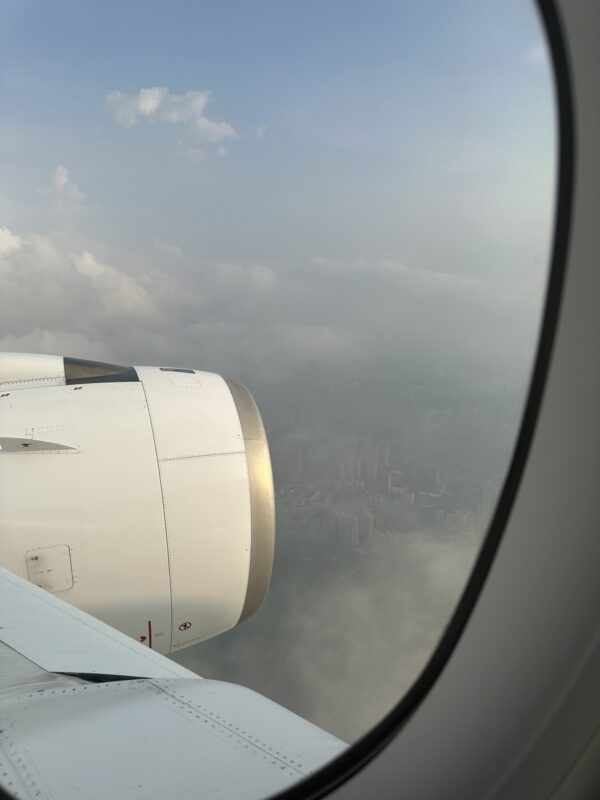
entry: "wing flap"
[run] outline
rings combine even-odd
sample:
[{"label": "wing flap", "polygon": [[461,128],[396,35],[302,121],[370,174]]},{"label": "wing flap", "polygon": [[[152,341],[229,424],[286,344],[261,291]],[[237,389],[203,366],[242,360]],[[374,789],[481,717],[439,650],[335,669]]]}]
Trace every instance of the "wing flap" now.
[{"label": "wing flap", "polygon": [[[34,585],[0,568],[0,668],[6,668],[0,687],[0,756],[3,752],[0,786],[23,797],[106,798],[218,797],[224,800],[266,797],[298,781],[340,753],[346,747],[343,742],[261,695],[236,685],[203,679]],[[127,680],[93,681],[97,675],[129,676]],[[59,677],[53,673],[76,673],[80,678]]]},{"label": "wing flap", "polygon": [[242,800],[268,796],[298,781],[339,753],[344,746],[340,741],[265,698],[243,688],[208,680],[186,679],[156,679],[90,684],[38,691],[0,699],[0,710],[4,724],[0,736],[0,748],[10,754],[11,768],[26,782],[33,798],[38,790],[41,796],[75,800],[85,795],[97,798],[195,798],[200,797]]}]

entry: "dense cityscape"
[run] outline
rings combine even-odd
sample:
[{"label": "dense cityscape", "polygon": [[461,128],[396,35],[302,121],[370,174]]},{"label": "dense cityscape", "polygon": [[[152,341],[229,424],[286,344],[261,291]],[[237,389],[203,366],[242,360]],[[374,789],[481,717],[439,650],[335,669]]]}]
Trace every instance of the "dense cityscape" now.
[{"label": "dense cityscape", "polygon": [[[345,398],[331,420],[313,412],[309,404],[292,416],[266,417],[276,486],[278,535],[308,541],[323,551],[334,550],[338,557],[353,552],[393,550],[403,533],[419,531],[444,535],[482,532],[489,520],[501,487],[517,425],[521,392],[515,379],[505,377],[478,387],[478,391],[447,392],[450,380],[438,378],[430,383],[415,383],[398,391],[382,382],[352,382],[350,395],[347,387],[338,387],[339,396]],[[385,404],[386,431],[374,432],[369,412],[376,400],[378,428],[382,428],[382,408]]]}]

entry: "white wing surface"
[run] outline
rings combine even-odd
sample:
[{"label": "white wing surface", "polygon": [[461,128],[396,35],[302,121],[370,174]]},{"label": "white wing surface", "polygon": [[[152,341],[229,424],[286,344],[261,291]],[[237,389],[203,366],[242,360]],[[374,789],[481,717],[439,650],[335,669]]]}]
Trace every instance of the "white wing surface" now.
[{"label": "white wing surface", "polygon": [[155,798],[263,798],[300,779],[334,757],[345,747],[344,743],[259,694],[233,684],[205,680],[38,587],[0,567],[0,785],[18,798]]}]

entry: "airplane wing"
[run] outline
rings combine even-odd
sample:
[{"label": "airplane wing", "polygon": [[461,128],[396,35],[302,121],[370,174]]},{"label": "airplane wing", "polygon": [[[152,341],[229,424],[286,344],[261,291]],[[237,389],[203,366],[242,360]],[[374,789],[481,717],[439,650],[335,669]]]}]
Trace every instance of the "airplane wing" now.
[{"label": "airplane wing", "polygon": [[200,677],[28,581],[0,567],[0,786],[14,796],[29,799],[109,798],[115,800],[133,797],[156,798],[255,798],[267,796],[305,777],[344,749],[343,742],[259,694],[239,686]]}]

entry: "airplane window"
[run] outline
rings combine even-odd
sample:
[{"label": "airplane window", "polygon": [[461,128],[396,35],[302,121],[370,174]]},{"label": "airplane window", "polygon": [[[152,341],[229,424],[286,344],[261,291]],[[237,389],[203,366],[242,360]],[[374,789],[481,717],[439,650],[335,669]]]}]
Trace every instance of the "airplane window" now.
[{"label": "airplane window", "polygon": [[[554,211],[557,145],[551,68],[541,24],[532,1],[496,3],[339,0],[255,4],[175,2],[142,6],[107,1],[99,7],[62,0],[51,5],[5,2],[2,11],[0,193],[1,352],[41,355],[0,365],[0,384],[14,395],[69,386],[72,415],[58,424],[57,401],[43,402],[50,421],[0,432],[4,459],[25,439],[37,460],[59,452],[64,469],[86,453],[86,414],[106,415],[117,437],[139,436],[139,445],[116,449],[122,474],[102,460],[102,474],[114,475],[117,497],[133,497],[167,536],[194,516],[176,494],[153,507],[142,481],[160,479],[163,492],[185,459],[205,458],[191,429],[204,419],[203,441],[217,442],[209,456],[248,454],[261,426],[250,397],[232,389],[201,406],[192,398],[209,383],[200,370],[242,381],[256,401],[269,445],[276,513],[274,563],[270,570],[251,564],[243,588],[220,581],[231,608],[223,618],[210,606],[201,634],[190,612],[171,611],[170,635],[144,617],[137,640],[164,653],[180,664],[207,678],[249,687],[348,743],[367,732],[405,693],[428,660],[461,594],[503,485],[527,393],[544,299]],[[42,548],[57,570],[72,568],[56,595],[75,604],[83,550],[68,539],[63,522],[73,512],[60,502],[78,492],[90,514],[87,530],[98,531],[83,470],[73,470],[73,486],[60,487],[58,473],[44,472],[52,499],[47,508],[61,537],[27,544],[23,554]],[[91,391],[150,410],[151,446],[142,429],[120,421],[114,400],[93,404]],[[230,488],[207,504],[225,519],[215,553],[234,529]],[[220,414],[240,413],[226,439]],[[188,486],[213,485],[199,466]],[[142,557],[123,527],[118,541]],[[179,579],[174,570],[165,584],[173,597]],[[120,616],[113,608],[103,620],[118,628]],[[239,553],[224,549],[223,561],[237,564]],[[183,509],[176,522],[167,519],[170,508]],[[159,383],[165,405],[153,405]],[[192,535],[203,537],[204,516]],[[153,457],[153,472],[138,465]]]}]

